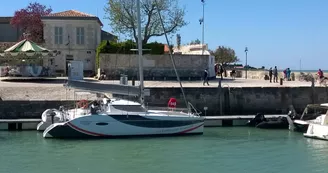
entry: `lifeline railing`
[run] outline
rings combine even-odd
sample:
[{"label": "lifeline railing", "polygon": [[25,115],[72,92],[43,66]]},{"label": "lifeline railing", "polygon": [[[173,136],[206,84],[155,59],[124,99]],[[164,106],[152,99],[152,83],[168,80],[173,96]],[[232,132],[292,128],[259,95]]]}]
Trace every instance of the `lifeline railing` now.
[{"label": "lifeline railing", "polygon": [[201,112],[198,112],[196,108],[189,102],[188,103],[188,113],[192,113],[192,110],[194,110],[196,115],[199,116],[200,116]]},{"label": "lifeline railing", "polygon": [[188,103],[188,107],[186,108],[171,108],[167,107],[155,106],[147,106],[147,110],[153,110],[166,111],[183,112],[184,112],[190,115],[191,113],[192,115],[193,111],[196,116],[201,116],[199,115],[203,113],[199,111],[189,102]]}]

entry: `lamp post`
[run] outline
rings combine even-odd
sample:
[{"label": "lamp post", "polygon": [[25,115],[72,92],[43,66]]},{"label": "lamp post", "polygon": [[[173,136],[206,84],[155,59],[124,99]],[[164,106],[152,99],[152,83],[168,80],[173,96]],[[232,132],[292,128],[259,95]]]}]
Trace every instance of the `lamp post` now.
[{"label": "lamp post", "polygon": [[245,69],[246,73],[245,77],[247,80],[247,70],[248,70],[247,57],[248,49],[249,48],[245,47],[246,61]]},{"label": "lamp post", "polygon": [[199,21],[202,26],[202,56],[204,53],[204,12],[205,0],[201,0],[203,11],[202,17],[203,18],[199,19]]}]

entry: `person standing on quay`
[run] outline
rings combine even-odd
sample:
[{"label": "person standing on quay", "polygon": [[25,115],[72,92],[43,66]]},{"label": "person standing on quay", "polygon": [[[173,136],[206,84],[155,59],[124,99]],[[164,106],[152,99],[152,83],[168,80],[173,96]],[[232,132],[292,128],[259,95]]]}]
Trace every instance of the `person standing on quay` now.
[{"label": "person standing on quay", "polygon": [[269,78],[271,84],[272,82],[272,78],[273,72],[272,67],[270,67],[269,72]]},{"label": "person standing on quay", "polygon": [[219,71],[221,76],[221,80],[223,80],[223,74],[224,72],[223,65],[222,63],[219,67]]},{"label": "person standing on quay", "polygon": [[273,71],[274,78],[273,79],[274,83],[278,83],[278,72],[277,67],[276,65]]},{"label": "person standing on quay", "polygon": [[287,77],[287,81],[291,81],[290,74],[291,76],[291,72],[290,68],[287,68],[286,73]]}]

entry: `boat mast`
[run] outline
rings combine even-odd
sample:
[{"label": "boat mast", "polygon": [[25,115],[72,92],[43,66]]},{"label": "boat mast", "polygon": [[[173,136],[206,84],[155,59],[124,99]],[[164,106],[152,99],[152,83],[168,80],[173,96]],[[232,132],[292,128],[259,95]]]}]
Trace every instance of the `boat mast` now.
[{"label": "boat mast", "polygon": [[142,48],[142,44],[141,27],[141,22],[140,5],[140,0],[137,0],[137,13],[138,31],[138,55],[139,65],[139,69],[140,85],[139,84],[140,90],[140,102],[143,107],[144,105],[144,84],[143,69],[143,65]]}]

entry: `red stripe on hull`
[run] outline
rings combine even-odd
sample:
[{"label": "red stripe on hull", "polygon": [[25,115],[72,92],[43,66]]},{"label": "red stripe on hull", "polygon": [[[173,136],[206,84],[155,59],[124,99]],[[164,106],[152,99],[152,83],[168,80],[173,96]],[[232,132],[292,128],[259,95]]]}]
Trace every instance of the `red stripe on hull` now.
[{"label": "red stripe on hull", "polygon": [[108,135],[104,134],[96,133],[85,130],[78,127],[69,122],[66,123],[74,129],[78,131],[80,131],[86,134],[94,136],[109,137],[113,135]]},{"label": "red stripe on hull", "polygon": [[189,129],[179,132],[177,133],[180,134],[181,134],[189,132],[194,130],[204,125],[204,123],[203,123],[200,125]]}]

